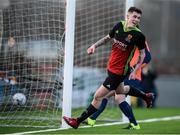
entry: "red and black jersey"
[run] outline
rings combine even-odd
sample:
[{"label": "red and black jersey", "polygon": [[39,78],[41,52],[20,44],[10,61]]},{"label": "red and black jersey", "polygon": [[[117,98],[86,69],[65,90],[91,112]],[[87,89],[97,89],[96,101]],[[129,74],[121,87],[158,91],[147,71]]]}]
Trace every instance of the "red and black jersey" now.
[{"label": "red and black jersey", "polygon": [[125,22],[124,21],[120,21],[122,22],[117,23],[110,32],[109,35],[110,37],[114,39],[114,41],[112,47],[112,51],[109,59],[108,66],[109,67],[107,67],[109,71],[115,74],[122,75],[126,75],[127,72],[129,67],[129,62],[130,62],[132,58],[136,47],[140,50],[145,48],[145,37],[138,28],[134,27],[136,28],[126,29],[125,31],[124,26]]}]

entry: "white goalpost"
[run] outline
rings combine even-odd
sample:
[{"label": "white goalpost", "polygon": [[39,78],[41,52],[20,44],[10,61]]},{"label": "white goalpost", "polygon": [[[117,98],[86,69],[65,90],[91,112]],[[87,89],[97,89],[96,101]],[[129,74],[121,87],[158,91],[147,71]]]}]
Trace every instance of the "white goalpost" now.
[{"label": "white goalpost", "polygon": [[[75,0],[66,0],[66,28],[65,33],[66,31],[65,38],[65,48],[64,65],[64,79],[63,94],[63,98],[62,113],[62,117],[65,116],[71,116],[72,100],[72,95],[73,77],[73,65],[74,47],[74,42],[75,24]],[[68,127],[68,126],[62,118],[62,126],[63,128]]]},{"label": "white goalpost", "polygon": [[[0,9],[0,38],[0,111],[0,126],[17,127],[39,127],[56,128],[60,126],[64,128],[68,127],[62,119],[63,115],[75,117],[79,115],[91,101],[95,91],[103,81],[106,76],[106,67],[111,49],[111,43],[101,47],[91,56],[87,55],[86,50],[90,45],[107,34],[112,27],[119,21],[124,18],[125,12],[129,6],[133,6],[133,0],[27,0],[9,0],[9,4],[6,8]],[[111,122],[125,120],[118,108],[112,97],[108,103],[107,108],[98,119],[98,122]],[[25,95],[14,98],[15,93],[17,95]]]}]

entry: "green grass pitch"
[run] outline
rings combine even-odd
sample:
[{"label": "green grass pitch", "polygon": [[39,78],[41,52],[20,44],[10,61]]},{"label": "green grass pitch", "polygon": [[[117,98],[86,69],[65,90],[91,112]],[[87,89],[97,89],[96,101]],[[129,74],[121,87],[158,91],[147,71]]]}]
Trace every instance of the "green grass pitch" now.
[{"label": "green grass pitch", "polygon": [[[173,119],[175,120],[153,121],[155,122],[141,123],[140,122],[141,128],[140,130],[129,130],[121,129],[126,126],[127,126],[127,124],[123,124],[108,126],[95,127],[85,128],[74,129],[70,128],[65,130],[60,130],[47,132],[38,132],[35,134],[180,134],[180,119]],[[134,112],[137,119],[138,120],[140,121],[146,119],[159,118],[175,116],[180,116],[180,108],[166,108],[146,109],[147,108],[140,109],[134,108]],[[24,128],[4,127],[0,127],[0,134],[17,133],[30,131],[47,130],[47,127],[46,129],[32,128]]]}]

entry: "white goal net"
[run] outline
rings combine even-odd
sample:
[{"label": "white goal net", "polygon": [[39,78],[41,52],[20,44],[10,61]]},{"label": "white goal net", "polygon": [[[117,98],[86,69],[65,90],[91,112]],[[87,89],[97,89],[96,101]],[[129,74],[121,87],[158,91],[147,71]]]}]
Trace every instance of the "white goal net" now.
[{"label": "white goal net", "polygon": [[[64,40],[63,38],[65,29],[64,25],[65,11],[65,0],[9,0],[10,5],[6,8],[2,9],[0,13],[0,23],[2,24],[0,28],[2,34],[0,39],[1,43],[0,60],[0,126],[25,126],[29,127],[33,126],[38,127],[60,127],[60,122],[61,111],[60,104],[60,99],[62,88],[62,75],[63,59],[64,55],[63,51],[64,45]],[[15,94],[20,93],[22,94]]]},{"label": "white goal net", "polygon": [[[63,72],[64,62],[64,48],[65,18],[66,0],[9,0],[10,5],[6,8],[0,10],[0,75],[0,126],[51,127],[58,127],[61,125],[62,107]],[[74,56],[73,79],[72,104],[72,116],[78,116],[85,109],[92,99],[92,95],[104,80],[106,76],[106,67],[111,47],[110,43],[97,49],[96,53],[91,56],[87,55],[86,50],[88,47],[99,39],[108,34],[111,28],[119,21],[124,18],[126,0],[76,0],[75,25],[75,37]],[[108,103],[107,109],[97,120],[120,121],[121,114],[113,98]]]}]

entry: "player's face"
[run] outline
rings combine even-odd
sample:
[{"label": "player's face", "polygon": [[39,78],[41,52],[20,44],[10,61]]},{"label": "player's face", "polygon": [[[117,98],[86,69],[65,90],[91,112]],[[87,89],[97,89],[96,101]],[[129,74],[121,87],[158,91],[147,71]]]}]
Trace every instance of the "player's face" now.
[{"label": "player's face", "polygon": [[137,27],[135,26],[139,25],[141,17],[141,14],[137,13],[138,12],[134,12],[132,13],[128,13],[127,18],[127,27]]}]

